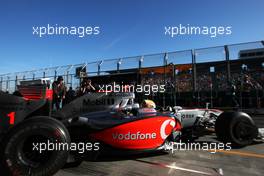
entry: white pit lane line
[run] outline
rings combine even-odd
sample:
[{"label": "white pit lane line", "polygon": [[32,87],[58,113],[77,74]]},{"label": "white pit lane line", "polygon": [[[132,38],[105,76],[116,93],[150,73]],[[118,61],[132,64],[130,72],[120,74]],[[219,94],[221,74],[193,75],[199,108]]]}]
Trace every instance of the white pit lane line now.
[{"label": "white pit lane line", "polygon": [[[183,171],[190,172],[198,174],[207,175],[212,175],[210,176],[215,175],[215,174],[210,173],[196,170],[190,169],[185,168],[176,166],[175,164],[170,164],[172,165],[163,165],[167,168],[169,168],[175,170],[179,170]],[[220,170],[219,175],[223,175],[223,172],[221,168],[220,167],[219,172]],[[170,174],[170,171],[169,172]]]},{"label": "white pit lane line", "polygon": [[217,169],[213,168],[209,168],[215,171],[215,173],[206,172],[198,170],[190,169],[177,166],[176,167],[176,163],[171,164],[171,165],[160,163],[153,162],[140,160],[141,159],[136,159],[135,161],[143,162],[144,163],[157,166],[170,169],[169,172],[169,173],[173,170],[180,170],[182,171],[194,173],[203,175],[216,176],[220,176],[224,175],[223,173],[223,169],[221,168]]}]

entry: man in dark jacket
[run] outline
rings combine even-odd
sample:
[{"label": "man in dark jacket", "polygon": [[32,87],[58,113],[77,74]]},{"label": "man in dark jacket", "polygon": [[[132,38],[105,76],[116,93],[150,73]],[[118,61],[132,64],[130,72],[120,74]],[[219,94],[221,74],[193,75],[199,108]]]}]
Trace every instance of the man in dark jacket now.
[{"label": "man in dark jacket", "polygon": [[56,110],[57,110],[61,108],[61,104],[63,99],[65,99],[66,91],[66,87],[63,82],[63,77],[61,76],[60,75],[57,79],[57,81],[54,81],[52,85],[53,93],[53,104],[52,102],[53,108],[55,104]]}]

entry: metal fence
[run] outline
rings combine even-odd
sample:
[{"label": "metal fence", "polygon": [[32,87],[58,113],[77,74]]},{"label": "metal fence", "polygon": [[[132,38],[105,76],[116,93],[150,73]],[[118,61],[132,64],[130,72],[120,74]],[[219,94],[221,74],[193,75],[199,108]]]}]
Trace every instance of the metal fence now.
[{"label": "metal fence", "polygon": [[[139,84],[144,84],[148,83],[155,84],[166,84],[166,91],[163,95],[157,94],[152,94],[149,96],[142,95],[141,98],[154,98],[159,104],[164,105],[178,104],[184,106],[204,106],[204,102],[210,102],[212,107],[239,106],[242,108],[264,108],[264,41],[251,42],[206,48],[205,48],[155,54],[132,57],[128,57],[106,60],[100,60],[96,62],[62,66],[41,69],[22,72],[9,73],[0,75],[0,90],[11,92],[15,91],[17,86],[21,80],[32,80],[40,78],[50,78],[54,80],[59,76],[63,76],[68,87],[78,88],[80,84],[80,79],[76,77],[76,68],[81,68],[86,69],[87,74],[90,78],[101,76],[102,78],[113,74],[117,75],[124,71],[138,74],[137,80],[130,80]],[[149,70],[149,72],[140,73],[145,69]],[[162,70],[163,67],[164,72],[156,70]]]}]

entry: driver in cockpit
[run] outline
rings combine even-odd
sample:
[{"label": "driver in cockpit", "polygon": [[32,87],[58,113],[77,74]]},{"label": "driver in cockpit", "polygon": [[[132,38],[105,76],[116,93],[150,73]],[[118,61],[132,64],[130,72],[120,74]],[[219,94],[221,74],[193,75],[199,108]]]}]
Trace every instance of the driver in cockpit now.
[{"label": "driver in cockpit", "polygon": [[141,107],[138,111],[139,115],[142,114],[152,115],[156,115],[156,111],[157,112],[155,108],[156,108],[156,105],[154,101],[150,100],[144,100],[141,105]]}]

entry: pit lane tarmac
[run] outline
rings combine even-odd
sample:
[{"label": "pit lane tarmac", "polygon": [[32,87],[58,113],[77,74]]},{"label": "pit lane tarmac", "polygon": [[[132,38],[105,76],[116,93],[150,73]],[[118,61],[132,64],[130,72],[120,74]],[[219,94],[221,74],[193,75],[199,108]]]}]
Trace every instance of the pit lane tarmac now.
[{"label": "pit lane tarmac", "polygon": [[[233,149],[229,151],[219,151],[214,154],[207,151],[187,151],[167,152],[169,153],[162,152],[151,154],[145,154],[133,156],[105,157],[100,157],[95,161],[84,161],[79,167],[63,169],[58,172],[55,176],[92,176],[103,175],[124,176],[122,175],[131,176],[163,176],[167,175],[186,176],[192,176],[194,175],[199,176],[208,175],[215,176],[219,175],[236,176],[263,175],[264,171],[264,143],[258,142],[246,147],[238,149]],[[214,135],[209,135],[200,138],[196,141],[203,142],[217,142]]]}]

